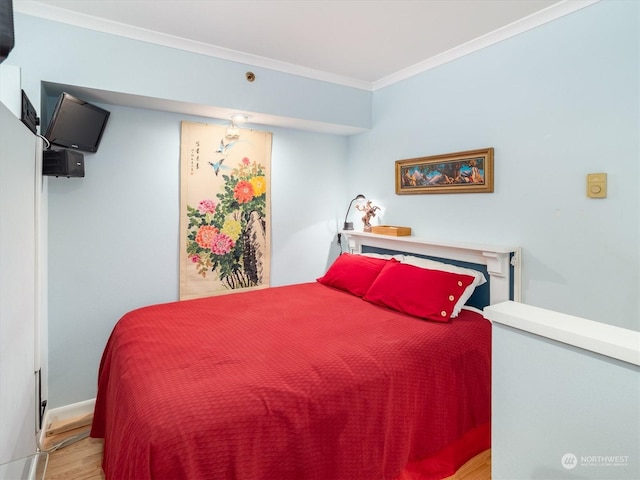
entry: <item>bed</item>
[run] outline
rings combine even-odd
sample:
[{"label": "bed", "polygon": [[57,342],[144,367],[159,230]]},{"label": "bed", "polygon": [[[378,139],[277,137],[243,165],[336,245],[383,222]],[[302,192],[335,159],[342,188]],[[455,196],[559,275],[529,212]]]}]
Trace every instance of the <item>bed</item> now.
[{"label": "bed", "polygon": [[[267,480],[440,479],[450,475],[467,460],[490,447],[491,391],[491,325],[477,308],[518,296],[517,249],[436,243],[351,232],[344,234],[348,248],[317,281],[220,296],[149,306],[127,313],[115,325],[102,356],[91,437],[104,438],[103,470],[107,479],[253,479]],[[456,263],[455,267],[442,267],[432,261]]]}]

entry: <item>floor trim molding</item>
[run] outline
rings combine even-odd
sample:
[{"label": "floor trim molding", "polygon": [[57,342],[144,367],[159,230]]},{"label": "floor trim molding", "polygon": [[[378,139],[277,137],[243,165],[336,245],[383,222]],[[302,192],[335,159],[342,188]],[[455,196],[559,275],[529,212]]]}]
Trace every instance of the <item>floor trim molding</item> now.
[{"label": "floor trim molding", "polygon": [[[38,450],[43,451],[48,451],[65,446],[87,436],[87,425],[86,421],[78,422],[78,420],[93,415],[96,398],[68,405],[47,410],[44,415],[42,427],[38,435],[37,442]],[[49,446],[47,431],[48,432],[54,424],[58,430],[64,423],[69,423],[69,435],[64,438],[60,445]]]}]

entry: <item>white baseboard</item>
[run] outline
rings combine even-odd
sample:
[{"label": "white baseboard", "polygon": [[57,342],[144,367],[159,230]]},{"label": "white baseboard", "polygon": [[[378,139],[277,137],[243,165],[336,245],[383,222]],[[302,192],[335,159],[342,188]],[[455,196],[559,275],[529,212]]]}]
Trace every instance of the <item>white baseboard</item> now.
[{"label": "white baseboard", "polygon": [[55,422],[61,422],[93,413],[96,399],[92,399],[68,405],[47,410],[44,415],[42,427],[39,433],[38,444],[39,451],[43,445],[48,426]]}]

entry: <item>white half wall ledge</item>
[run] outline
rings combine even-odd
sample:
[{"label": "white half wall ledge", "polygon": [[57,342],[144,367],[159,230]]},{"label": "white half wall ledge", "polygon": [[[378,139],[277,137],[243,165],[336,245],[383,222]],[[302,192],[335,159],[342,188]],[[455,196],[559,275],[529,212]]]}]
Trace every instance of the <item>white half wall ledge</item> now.
[{"label": "white half wall ledge", "polygon": [[640,367],[640,332],[598,322],[512,301],[508,301],[485,307],[484,316],[491,321],[533,334],[587,350],[635,365]]}]

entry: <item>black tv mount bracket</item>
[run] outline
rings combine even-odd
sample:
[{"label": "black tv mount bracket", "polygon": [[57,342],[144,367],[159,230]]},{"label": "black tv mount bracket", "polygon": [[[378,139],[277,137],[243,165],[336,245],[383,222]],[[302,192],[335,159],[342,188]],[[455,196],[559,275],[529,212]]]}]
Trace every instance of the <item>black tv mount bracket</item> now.
[{"label": "black tv mount bracket", "polygon": [[35,109],[31,103],[24,90],[22,90],[21,115],[21,119],[22,123],[26,125],[34,134],[37,134],[36,127],[40,125],[40,120]]}]

